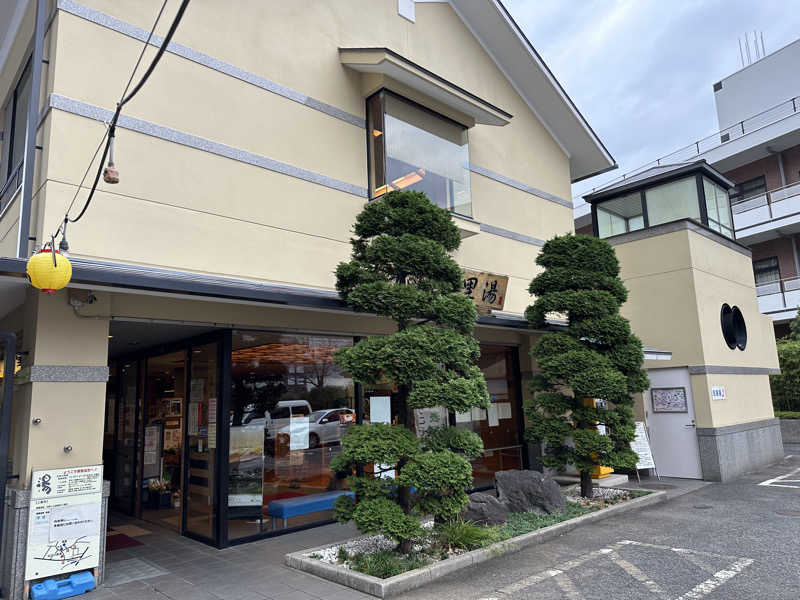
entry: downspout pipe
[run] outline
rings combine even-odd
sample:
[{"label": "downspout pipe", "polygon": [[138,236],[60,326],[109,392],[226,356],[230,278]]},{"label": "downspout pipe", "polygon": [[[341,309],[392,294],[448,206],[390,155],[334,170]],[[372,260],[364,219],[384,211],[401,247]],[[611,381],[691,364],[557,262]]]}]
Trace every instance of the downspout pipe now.
[{"label": "downspout pipe", "polygon": [[767,145],[766,150],[772,155],[776,156],[778,164],[779,170],[779,174],[781,183],[781,187],[785,187],[787,184],[787,182],[785,174],[783,156],[782,151],[773,149]]},{"label": "downspout pipe", "polygon": [[34,37],[34,46],[31,65],[31,90],[27,110],[27,115],[23,173],[23,183],[20,210],[17,251],[17,258],[28,258],[30,254],[30,236],[32,201],[35,169],[36,147],[36,142],[39,114],[39,103],[41,90],[43,47],[46,24],[46,0],[36,0],[36,17]]},{"label": "downspout pipe", "polygon": [[[0,393],[0,540],[5,540],[4,531],[5,519],[5,501],[7,482],[9,475],[8,468],[10,447],[12,402],[16,357],[16,338],[15,333],[0,331],[0,346],[4,359],[4,370]],[[4,595],[4,590],[0,589],[0,595]]]}]

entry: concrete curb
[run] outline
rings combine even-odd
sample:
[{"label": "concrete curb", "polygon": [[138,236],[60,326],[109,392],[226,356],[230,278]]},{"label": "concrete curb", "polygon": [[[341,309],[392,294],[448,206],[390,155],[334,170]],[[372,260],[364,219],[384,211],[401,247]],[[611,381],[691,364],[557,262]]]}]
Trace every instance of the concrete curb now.
[{"label": "concrete curb", "polygon": [[303,556],[326,548],[334,544],[327,545],[292,553],[286,554],[284,563],[288,566],[380,598],[394,596],[419,587],[459,570],[534,545],[543,543],[583,525],[659,503],[666,500],[666,492],[658,491],[532,532],[493,544],[487,547],[476,550],[386,579],[381,579]]}]

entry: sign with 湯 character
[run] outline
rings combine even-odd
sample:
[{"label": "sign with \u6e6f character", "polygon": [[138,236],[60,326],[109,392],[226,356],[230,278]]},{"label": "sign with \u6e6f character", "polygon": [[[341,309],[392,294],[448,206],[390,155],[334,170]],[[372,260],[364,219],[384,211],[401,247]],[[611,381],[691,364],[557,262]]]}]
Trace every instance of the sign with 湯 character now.
[{"label": "sign with \u6e6f character", "polygon": [[32,476],[25,572],[25,580],[44,578],[97,567],[101,551],[101,542],[105,544],[105,537],[101,539],[102,471],[102,464],[78,467],[34,471]]},{"label": "sign with \u6e6f character", "polygon": [[509,277],[490,273],[464,270],[462,277],[462,290],[464,294],[473,300],[480,314],[489,315],[491,310],[499,310],[503,309]]}]

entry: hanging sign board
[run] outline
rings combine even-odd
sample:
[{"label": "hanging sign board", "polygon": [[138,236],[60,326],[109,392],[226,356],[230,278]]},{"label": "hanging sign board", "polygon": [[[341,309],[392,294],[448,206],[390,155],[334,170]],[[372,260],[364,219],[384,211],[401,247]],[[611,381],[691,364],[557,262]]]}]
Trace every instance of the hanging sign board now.
[{"label": "hanging sign board", "polygon": [[25,580],[44,578],[97,567],[99,563],[101,537],[102,475],[102,465],[34,471],[32,478],[25,574]]},{"label": "hanging sign board", "polygon": [[636,467],[638,469],[648,469],[656,467],[652,454],[646,429],[644,422],[636,422],[636,438],[631,444],[631,449],[639,456]]},{"label": "hanging sign board", "polygon": [[464,294],[473,300],[480,314],[489,314],[491,310],[502,310],[504,305],[508,283],[508,277],[489,273],[464,270],[462,274],[462,289]]}]

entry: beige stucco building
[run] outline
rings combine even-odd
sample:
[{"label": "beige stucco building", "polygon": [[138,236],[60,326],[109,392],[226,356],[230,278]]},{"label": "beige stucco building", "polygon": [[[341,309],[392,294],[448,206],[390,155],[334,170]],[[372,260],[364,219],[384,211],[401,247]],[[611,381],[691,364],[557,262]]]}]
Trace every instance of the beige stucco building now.
[{"label": "beige stucco building", "polygon": [[[97,162],[82,187],[78,186],[129,78],[161,3],[154,0],[16,1],[7,4],[7,26],[0,49],[0,95],[4,121],[0,171],[0,330],[16,334],[21,369],[15,377],[10,454],[15,498],[24,496],[36,469],[103,464],[112,507],[220,547],[329,521],[330,508],[302,511],[302,500],[336,489],[328,463],[348,422],[371,419],[391,390],[363,389],[333,367],[331,352],[361,337],[389,332],[388,322],[348,311],[335,292],[333,270],[350,255],[349,236],[355,217],[367,202],[390,189],[418,189],[452,212],[464,239],[456,257],[464,269],[509,277],[503,310],[480,318],[475,332],[482,344],[482,366],[499,411],[496,424],[479,413],[458,420],[482,435],[487,453],[475,463],[476,486],[490,484],[495,469],[528,467],[529,456],[521,435],[524,380],[533,371],[528,349],[534,336],[523,319],[536,256],[545,239],[573,230],[570,183],[614,167],[615,162],[500,2],[363,0],[332,3],[241,0],[234,11],[227,2],[192,1],[166,53],[144,88],[124,109],[116,130],[115,157],[120,183],[101,183],[85,215],[66,230],[74,272],[69,288],[48,296],[30,288],[24,278],[26,258],[50,239],[68,211],[73,219],[84,205]],[[154,55],[180,3],[169,0],[134,82]],[[299,414],[309,426],[297,445],[291,424]]]},{"label": "beige stucco building", "polygon": [[645,361],[652,387],[637,400],[637,414],[647,422],[656,467],[663,475],[720,481],[731,479],[784,457],[779,424],[773,413],[769,374],[780,372],[771,318],[759,312],[750,249],[734,240],[728,190],[734,184],[703,161],[654,168],[585,196],[591,205],[595,235],[607,240],[615,249],[629,297],[621,311],[645,345],[668,351]]}]

